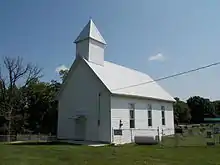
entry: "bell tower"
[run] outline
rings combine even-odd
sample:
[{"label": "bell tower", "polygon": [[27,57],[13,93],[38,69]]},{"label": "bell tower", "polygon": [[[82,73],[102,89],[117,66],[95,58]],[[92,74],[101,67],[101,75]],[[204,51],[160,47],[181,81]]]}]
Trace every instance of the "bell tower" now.
[{"label": "bell tower", "polygon": [[76,44],[76,56],[80,56],[87,60],[88,61],[94,63],[98,65],[104,65],[104,50],[106,46],[106,43],[104,39],[97,28],[92,19],[90,19],[86,26],[83,29],[79,35],[76,39],[74,43]]}]

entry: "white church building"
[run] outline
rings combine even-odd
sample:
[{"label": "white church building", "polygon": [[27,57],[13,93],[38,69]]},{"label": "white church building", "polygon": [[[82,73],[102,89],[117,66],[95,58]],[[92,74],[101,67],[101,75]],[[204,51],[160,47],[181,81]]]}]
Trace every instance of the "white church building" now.
[{"label": "white church building", "polygon": [[158,135],[158,130],[164,130],[163,133],[169,135],[174,133],[174,123],[173,106],[174,98],[146,74],[126,67],[109,62],[104,60],[106,42],[91,19],[84,28],[75,41],[76,47],[76,57],[60,90],[57,97],[58,101],[58,126],[57,135],[58,139],[69,140],[77,140],[120,144],[133,142],[136,136],[152,136],[154,137]]}]

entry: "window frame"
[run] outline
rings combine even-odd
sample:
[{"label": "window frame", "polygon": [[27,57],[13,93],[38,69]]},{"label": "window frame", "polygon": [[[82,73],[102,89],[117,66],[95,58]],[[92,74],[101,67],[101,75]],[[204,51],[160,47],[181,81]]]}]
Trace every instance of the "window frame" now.
[{"label": "window frame", "polygon": [[[152,120],[153,122],[152,117],[152,106],[153,105],[149,104],[147,106],[147,113],[148,123],[148,127],[152,127],[153,125],[153,124]],[[150,115],[149,116],[149,114],[150,114]]]},{"label": "window frame", "polygon": [[166,125],[165,110],[165,106],[161,106],[161,120],[162,124],[161,122],[162,126],[164,126]]},{"label": "window frame", "polygon": [[131,128],[135,128],[135,103],[129,103],[128,107],[129,106],[128,108],[129,110],[129,127]]}]

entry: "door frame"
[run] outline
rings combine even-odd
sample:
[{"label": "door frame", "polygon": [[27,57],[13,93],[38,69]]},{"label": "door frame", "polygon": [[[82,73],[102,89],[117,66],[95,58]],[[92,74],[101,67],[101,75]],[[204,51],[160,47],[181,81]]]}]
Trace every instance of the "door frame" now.
[{"label": "door frame", "polygon": [[[83,141],[86,140],[86,134],[87,122],[87,118],[83,115],[81,116],[77,116],[79,117],[75,118],[75,127],[74,132],[75,136],[74,139],[79,141]],[[82,137],[77,137],[77,123],[76,125],[77,120],[83,120],[84,128],[83,137],[81,138]]]}]

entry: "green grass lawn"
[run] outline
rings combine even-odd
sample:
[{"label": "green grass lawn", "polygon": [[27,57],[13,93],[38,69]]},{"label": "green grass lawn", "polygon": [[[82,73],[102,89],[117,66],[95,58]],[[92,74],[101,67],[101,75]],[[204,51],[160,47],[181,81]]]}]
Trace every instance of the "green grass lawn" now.
[{"label": "green grass lawn", "polygon": [[8,145],[0,144],[0,165],[74,165],[72,164],[81,165],[132,165],[130,164],[141,165],[145,164],[148,165],[191,165],[189,164],[198,165],[215,165],[220,164],[220,147],[214,146],[216,147],[187,147],[167,148],[169,147],[161,148],[158,146],[146,146],[128,145],[117,147],[110,146],[102,147],[75,146],[73,145]]}]

